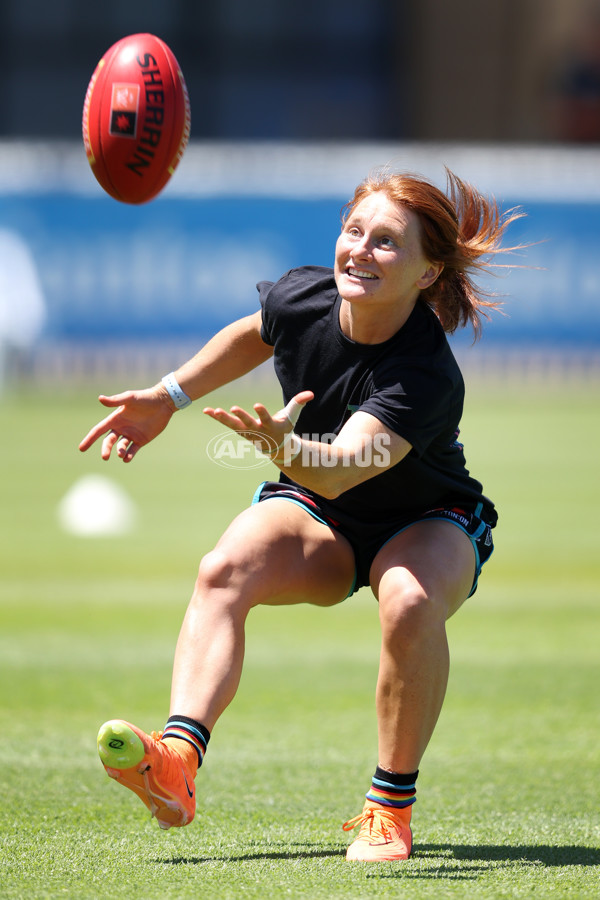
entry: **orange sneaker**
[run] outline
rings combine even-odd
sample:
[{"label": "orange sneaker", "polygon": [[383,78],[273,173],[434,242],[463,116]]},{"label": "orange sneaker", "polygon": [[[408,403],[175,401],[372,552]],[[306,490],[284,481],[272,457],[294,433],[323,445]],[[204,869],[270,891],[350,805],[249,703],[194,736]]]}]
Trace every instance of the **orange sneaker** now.
[{"label": "orange sneaker", "polygon": [[110,720],[100,727],[97,740],[99,756],[108,775],[134,792],[148,808],[162,829],[190,824],[195,814],[195,783],[178,753],[160,740],[160,735],[155,732],[149,735],[124,720]]},{"label": "orange sneaker", "polygon": [[412,806],[401,808],[388,807],[366,799],[362,813],[344,824],[343,829],[348,832],[361,825],[359,835],[347,849],[346,859],[353,861],[371,861],[404,860],[409,859],[412,848],[412,834],[410,826]]}]

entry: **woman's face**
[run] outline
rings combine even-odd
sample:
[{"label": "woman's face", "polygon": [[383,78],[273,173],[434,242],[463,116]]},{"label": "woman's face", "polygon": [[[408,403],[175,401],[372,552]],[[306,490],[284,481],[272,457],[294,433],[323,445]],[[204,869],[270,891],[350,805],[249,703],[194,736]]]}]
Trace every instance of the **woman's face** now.
[{"label": "woman's face", "polygon": [[388,197],[385,191],[375,191],[358,203],[346,220],[336,244],[335,259],[335,279],[340,296],[349,303],[372,307],[380,311],[385,307],[412,306],[421,291],[434,281],[442,267],[431,264],[425,257],[421,245],[419,219],[413,211]]}]

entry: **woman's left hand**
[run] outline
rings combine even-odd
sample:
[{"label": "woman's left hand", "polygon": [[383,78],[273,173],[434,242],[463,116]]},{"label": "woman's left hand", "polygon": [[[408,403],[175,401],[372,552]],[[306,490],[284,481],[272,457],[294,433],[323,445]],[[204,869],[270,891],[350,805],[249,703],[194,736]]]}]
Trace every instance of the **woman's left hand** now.
[{"label": "woman's left hand", "polygon": [[296,420],[302,408],[315,397],[312,391],[301,391],[293,397],[292,401],[284,408],[271,415],[263,404],[257,403],[253,405],[255,416],[238,406],[232,406],[229,412],[221,408],[205,407],[203,412],[225,426],[231,429],[254,444],[260,451],[269,455],[274,455],[281,446],[287,434],[292,431]]}]

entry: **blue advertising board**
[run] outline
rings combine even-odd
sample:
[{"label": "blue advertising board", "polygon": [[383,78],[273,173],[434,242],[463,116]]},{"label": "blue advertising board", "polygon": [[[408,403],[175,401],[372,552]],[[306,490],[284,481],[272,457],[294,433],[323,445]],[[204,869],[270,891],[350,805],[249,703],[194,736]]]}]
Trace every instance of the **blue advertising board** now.
[{"label": "blue advertising board", "polygon": [[[291,267],[306,264],[332,265],[334,244],[340,227],[340,212],[354,185],[349,181],[347,195],[337,189],[319,193],[251,191],[168,193],[148,205],[133,207],[118,203],[99,191],[36,190],[0,192],[0,234],[16,236],[26,246],[35,267],[47,311],[43,336],[52,339],[113,341],[123,339],[204,339],[233,319],[257,309],[256,281],[275,280]],[[522,204],[526,217],[512,225],[509,242],[530,244],[529,249],[499,260],[510,268],[498,269],[498,277],[484,279],[485,288],[505,296],[504,315],[495,315],[486,330],[487,339],[494,342],[538,342],[592,346],[600,345],[600,275],[597,260],[600,237],[600,200],[547,196],[524,199],[509,188],[500,199],[504,207]]]}]

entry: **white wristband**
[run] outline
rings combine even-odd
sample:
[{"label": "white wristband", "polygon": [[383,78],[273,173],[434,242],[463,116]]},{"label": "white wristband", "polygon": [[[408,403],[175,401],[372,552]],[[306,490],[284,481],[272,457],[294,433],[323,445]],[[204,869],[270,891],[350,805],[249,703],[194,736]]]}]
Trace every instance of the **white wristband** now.
[{"label": "white wristband", "polygon": [[185,408],[191,404],[192,400],[183,390],[178,383],[173,372],[172,372],[162,378],[162,382],[170,396],[177,409],[181,409]]}]

